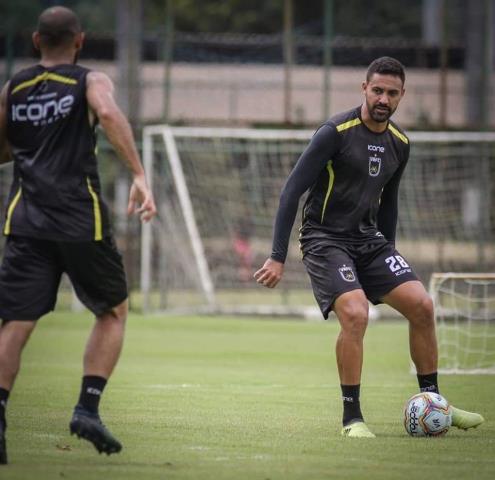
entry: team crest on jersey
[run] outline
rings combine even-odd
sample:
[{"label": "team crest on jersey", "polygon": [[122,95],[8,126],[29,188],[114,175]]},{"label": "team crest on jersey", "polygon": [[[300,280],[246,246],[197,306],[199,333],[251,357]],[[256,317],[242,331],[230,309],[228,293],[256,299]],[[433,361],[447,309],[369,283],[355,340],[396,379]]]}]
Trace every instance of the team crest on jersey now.
[{"label": "team crest on jersey", "polygon": [[381,166],[381,159],[380,157],[372,156],[374,157],[369,157],[369,175],[372,176],[378,176],[380,172]]},{"label": "team crest on jersey", "polygon": [[344,281],[351,282],[355,281],[355,276],[353,271],[352,268],[345,265],[341,266],[338,270],[340,274]]}]

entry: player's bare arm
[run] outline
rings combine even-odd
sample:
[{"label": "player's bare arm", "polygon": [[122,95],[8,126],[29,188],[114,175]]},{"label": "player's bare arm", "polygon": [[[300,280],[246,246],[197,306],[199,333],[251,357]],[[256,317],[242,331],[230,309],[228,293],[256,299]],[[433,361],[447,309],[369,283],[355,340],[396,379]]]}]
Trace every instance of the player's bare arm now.
[{"label": "player's bare arm", "polygon": [[0,94],[0,164],[6,163],[12,160],[9,149],[8,145],[6,132],[7,124],[7,97],[8,83],[6,83],[2,90]]},{"label": "player's bare arm", "polygon": [[156,208],[152,193],[147,184],[144,172],[137,150],[129,123],[115,101],[113,84],[109,77],[101,72],[90,72],[87,77],[87,88],[86,95],[91,109],[97,117],[110,142],[129,169],[133,176],[133,182],[130,192],[128,210],[129,214],[135,213],[139,214],[142,221],[149,221],[156,213]]}]

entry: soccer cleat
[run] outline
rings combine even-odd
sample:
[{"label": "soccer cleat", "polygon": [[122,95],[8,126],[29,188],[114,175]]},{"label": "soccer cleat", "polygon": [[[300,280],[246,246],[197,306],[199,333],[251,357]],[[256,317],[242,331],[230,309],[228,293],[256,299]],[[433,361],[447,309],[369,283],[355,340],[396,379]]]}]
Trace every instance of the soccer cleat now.
[{"label": "soccer cleat", "polygon": [[362,438],[374,438],[376,437],[369,429],[365,423],[361,421],[357,421],[346,426],[342,428],[341,435],[345,437]]},{"label": "soccer cleat", "polygon": [[0,420],[0,465],[3,464],[7,464],[7,454],[6,447],[5,430],[5,426]]},{"label": "soccer cleat", "polygon": [[99,415],[89,411],[80,406],[76,406],[70,424],[70,429],[71,435],[76,434],[79,438],[83,438],[91,442],[99,453],[107,453],[107,455],[120,452],[122,448],[122,446],[120,442],[114,438],[101,421]]},{"label": "soccer cleat", "polygon": [[470,428],[475,428],[482,424],[484,420],[483,416],[477,413],[470,412],[459,409],[451,405],[452,417],[452,426],[456,427],[460,429],[466,430]]}]

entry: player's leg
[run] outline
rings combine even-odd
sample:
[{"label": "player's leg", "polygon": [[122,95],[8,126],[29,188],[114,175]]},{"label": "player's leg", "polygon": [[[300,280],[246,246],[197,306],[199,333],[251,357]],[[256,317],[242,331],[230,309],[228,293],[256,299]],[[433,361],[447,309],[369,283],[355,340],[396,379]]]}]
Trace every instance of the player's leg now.
[{"label": "player's leg", "polygon": [[20,368],[22,352],[36,324],[36,320],[49,311],[53,309],[61,273],[53,253],[50,242],[20,237],[9,237],[7,240],[2,264],[0,268],[0,317],[3,321],[0,331],[0,464],[7,464],[7,456],[5,434],[7,426],[6,417],[7,402]]},{"label": "player's leg", "polygon": [[4,321],[0,329],[0,390],[10,391],[14,384],[16,378],[19,371],[22,351],[36,325],[36,321]]},{"label": "player's leg", "polygon": [[363,354],[363,337],[366,329],[368,318],[368,304],[356,275],[353,261],[348,252],[340,248],[324,247],[316,253],[306,252],[302,258],[310,277],[314,294],[324,317],[327,318],[330,310],[334,310],[339,320],[341,331],[336,342],[336,354],[343,401],[343,435],[354,437],[374,437],[364,423],[360,407],[360,382]]},{"label": "player's leg", "polygon": [[341,328],[336,344],[336,353],[339,376],[342,384],[349,385],[360,383],[363,358],[363,341],[368,322],[368,302],[362,290],[358,289],[340,295],[334,302],[333,309],[339,321]]},{"label": "player's leg", "polygon": [[360,405],[360,388],[363,359],[363,342],[368,322],[369,305],[363,290],[357,289],[340,295],[333,304],[333,309],[339,321],[341,328],[336,344],[336,355],[343,400],[343,435],[353,437],[374,437],[365,424]]},{"label": "player's leg", "polygon": [[[374,301],[379,300],[390,305],[406,317],[409,321],[410,353],[417,370],[418,383],[421,391],[429,391],[438,392],[437,368],[438,358],[433,307],[431,299],[423,286],[419,281],[406,260],[396,251],[392,245],[388,244],[379,252],[360,274],[360,278],[368,297]],[[454,426],[464,429],[476,427],[485,421],[481,415],[469,412],[453,407],[453,414],[452,421]]]},{"label": "player's leg", "polygon": [[83,378],[78,405],[94,413],[98,413],[100,399],[107,382],[111,375],[118,361],[123,346],[125,326],[128,310],[128,304],[126,299],[115,307],[97,316],[91,333],[87,342],[83,359]]},{"label": "player's leg", "polygon": [[[411,359],[415,363],[420,390],[438,392],[437,368],[438,364],[438,358],[434,319],[433,304],[423,285],[418,281],[410,281],[400,285],[383,297],[383,301],[397,310],[407,318],[409,322]],[[476,413],[466,411],[452,406],[452,425],[462,429],[475,428],[485,421],[483,417]]]},{"label": "player's leg", "polygon": [[104,452],[108,454],[120,452],[122,444],[111,434],[101,421],[99,414],[99,403],[106,385],[118,361],[122,348],[128,309],[127,304],[127,286],[121,257],[112,239],[105,239],[100,242],[83,242],[75,244],[59,244],[66,270],[71,279],[79,299],[95,314],[96,320],[86,346],[83,362],[83,376],[79,399],[74,411],[70,426],[70,432],[90,441],[100,453]]},{"label": "player's leg", "polygon": [[438,386],[436,380],[436,375],[438,364],[438,353],[432,301],[421,282],[412,280],[399,285],[382,297],[382,301],[400,312],[409,322],[409,340],[411,357],[416,367],[422,391],[438,392]]},{"label": "player's leg", "polygon": [[94,326],[86,346],[83,363],[83,376],[80,394],[70,425],[71,432],[92,442],[97,450],[108,454],[120,452],[122,445],[103,425],[99,416],[99,404],[104,388],[118,361],[122,348],[128,308],[126,300],[112,309],[97,316]]},{"label": "player's leg", "polygon": [[438,356],[434,322],[432,301],[405,258],[401,256],[394,246],[383,238],[377,238],[367,246],[366,253],[361,256],[358,270],[358,274],[367,297],[374,303],[385,302],[404,315],[409,321],[410,354],[417,368],[419,384],[424,390],[437,391],[436,373]]},{"label": "player's leg", "polygon": [[108,379],[112,373],[118,361],[122,348],[124,339],[125,327],[128,311],[128,302],[125,300],[120,304],[105,312],[96,316],[96,321],[87,342],[83,362],[83,367],[84,375],[91,376],[99,376]]},{"label": "player's leg", "polygon": [[5,434],[7,425],[6,418],[6,408],[9,395],[11,391],[20,368],[21,353],[29,337],[35,326],[36,322],[32,321],[5,321],[0,329],[0,464],[7,464],[7,458]]},{"label": "player's leg", "polygon": [[10,391],[14,384],[16,378],[19,371],[22,351],[36,325],[36,321],[4,321],[0,329],[0,390],[4,389]]}]

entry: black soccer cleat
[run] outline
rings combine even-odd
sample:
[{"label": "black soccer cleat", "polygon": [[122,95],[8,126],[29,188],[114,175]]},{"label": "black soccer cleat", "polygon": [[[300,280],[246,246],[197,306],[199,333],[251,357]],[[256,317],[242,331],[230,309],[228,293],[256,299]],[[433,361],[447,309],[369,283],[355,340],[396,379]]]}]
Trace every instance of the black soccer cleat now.
[{"label": "black soccer cleat", "polygon": [[5,438],[5,426],[0,420],[0,465],[9,463],[7,461],[6,439]]},{"label": "black soccer cleat", "polygon": [[70,429],[71,435],[76,434],[78,438],[83,438],[91,442],[99,453],[105,452],[108,456],[113,453],[117,453],[121,451],[122,447],[121,443],[116,439],[112,435],[101,421],[99,415],[89,411],[80,406],[76,406],[70,424]]}]

